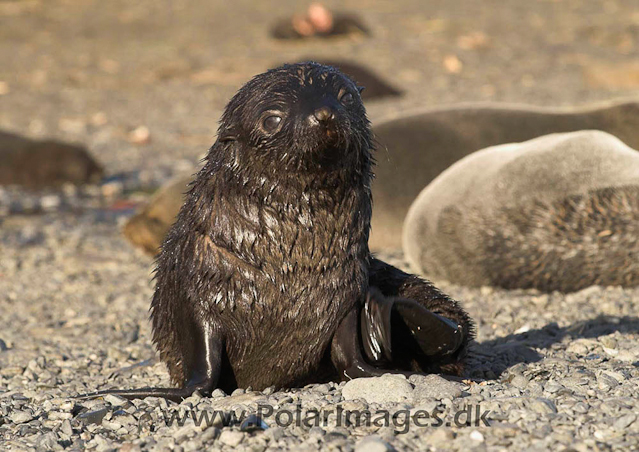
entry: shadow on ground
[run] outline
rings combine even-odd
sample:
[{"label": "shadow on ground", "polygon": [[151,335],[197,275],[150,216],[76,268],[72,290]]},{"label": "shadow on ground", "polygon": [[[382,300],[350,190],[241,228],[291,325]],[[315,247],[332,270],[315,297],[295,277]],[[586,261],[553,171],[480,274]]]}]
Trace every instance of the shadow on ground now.
[{"label": "shadow on ground", "polygon": [[[511,334],[503,337],[476,343],[471,346],[468,367],[471,378],[495,379],[500,377],[503,372],[519,363],[531,363],[540,361],[545,357],[535,349],[547,349],[567,337],[574,340],[582,338],[596,338],[617,332],[624,333],[639,333],[639,317],[624,316],[620,317],[602,315],[593,319],[576,322],[566,327],[560,327],[554,322],[543,327],[518,334]],[[598,359],[607,359],[606,355],[601,355],[597,353],[590,353],[581,359],[587,360]],[[639,366],[639,360],[632,365]]]}]

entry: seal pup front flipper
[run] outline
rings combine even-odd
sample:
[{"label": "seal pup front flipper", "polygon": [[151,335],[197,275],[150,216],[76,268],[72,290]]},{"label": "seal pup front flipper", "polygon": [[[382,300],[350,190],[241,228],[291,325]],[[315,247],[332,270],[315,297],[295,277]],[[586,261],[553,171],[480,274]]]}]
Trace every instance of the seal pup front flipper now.
[{"label": "seal pup front flipper", "polygon": [[442,356],[456,352],[462,344],[463,340],[461,326],[447,318],[431,312],[415,300],[396,297],[385,297],[376,287],[371,287],[360,318],[362,341],[365,354],[369,362],[378,367],[392,365],[393,360],[392,345],[392,338],[393,330],[399,328],[409,330],[422,352],[428,356]]},{"label": "seal pup front flipper", "polygon": [[[371,258],[369,286],[379,289],[383,297],[372,298],[388,304],[394,299],[393,305],[382,309],[372,306],[368,308],[376,311],[393,313],[390,320],[383,323],[384,339],[383,343],[391,344],[392,350],[386,354],[391,356],[390,367],[398,369],[430,373],[442,373],[461,375],[468,346],[474,337],[474,324],[460,304],[440,291],[428,281],[416,276],[402,271],[376,258]],[[393,343],[402,345],[392,347]]]},{"label": "seal pup front flipper", "polygon": [[111,394],[130,400],[151,397],[159,397],[174,401],[179,403],[197,391],[204,396],[209,396],[217,386],[220,377],[224,348],[224,342],[218,328],[207,325],[198,328],[198,345],[194,351],[195,362],[190,372],[189,378],[182,388],[144,388],[125,390],[119,390],[115,389],[95,392],[76,396],[75,399],[86,400]]}]

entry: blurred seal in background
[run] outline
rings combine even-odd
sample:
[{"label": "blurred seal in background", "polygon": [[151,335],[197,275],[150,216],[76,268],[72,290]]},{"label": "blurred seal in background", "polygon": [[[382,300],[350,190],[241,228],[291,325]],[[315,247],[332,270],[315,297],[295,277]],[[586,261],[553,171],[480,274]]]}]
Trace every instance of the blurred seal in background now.
[{"label": "blurred seal in background", "polygon": [[493,285],[509,289],[534,288],[544,291],[572,292],[591,285],[635,286],[639,284],[639,153],[608,133],[597,131],[580,131],[575,133],[553,134],[525,142],[491,147],[472,154],[447,169],[426,188],[412,205],[406,220],[403,238],[405,252],[412,266],[431,277],[469,286]]},{"label": "blurred seal in background", "polygon": [[596,105],[572,109],[544,108],[503,104],[462,104],[450,107],[429,109],[416,113],[409,113],[374,124],[373,130],[378,143],[376,177],[373,183],[374,209],[370,245],[372,249],[400,249],[402,226],[410,205],[424,188],[443,171],[460,159],[478,150],[494,145],[526,141],[546,134],[592,129],[602,130],[614,135],[632,148],[639,149],[639,102],[633,102]]},{"label": "blurred seal in background", "polygon": [[97,182],[103,177],[103,168],[90,155],[84,147],[54,140],[34,140],[15,134],[0,131],[0,185],[14,185],[32,189],[41,189],[51,187],[58,187],[66,183],[77,185]]}]

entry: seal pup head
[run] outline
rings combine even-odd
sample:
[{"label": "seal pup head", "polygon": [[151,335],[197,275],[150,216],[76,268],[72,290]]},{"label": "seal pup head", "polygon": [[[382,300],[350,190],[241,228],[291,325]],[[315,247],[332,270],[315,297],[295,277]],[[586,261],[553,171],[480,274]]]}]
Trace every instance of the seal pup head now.
[{"label": "seal pup head", "polygon": [[335,68],[312,62],[282,65],[256,76],[243,86],[229,103],[222,117],[218,133],[218,143],[234,143],[225,149],[237,160],[237,167],[257,166],[263,168],[270,167],[299,173],[306,171],[315,173],[347,168],[368,172],[371,162],[372,141],[369,122],[360,95],[361,90],[352,80]]}]

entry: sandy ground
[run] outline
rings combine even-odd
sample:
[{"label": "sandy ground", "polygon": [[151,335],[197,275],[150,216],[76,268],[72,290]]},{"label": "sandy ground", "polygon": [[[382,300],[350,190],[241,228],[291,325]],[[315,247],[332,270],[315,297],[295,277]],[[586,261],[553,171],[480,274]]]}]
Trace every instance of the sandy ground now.
[{"label": "sandy ground", "polygon": [[[0,441],[9,449],[182,449],[238,447],[246,450],[285,449],[385,450],[395,449],[514,450],[626,450],[639,447],[639,342],[639,291],[593,287],[568,296],[524,291],[472,290],[441,283],[441,287],[463,302],[479,325],[467,382],[457,384],[455,392],[424,395],[413,381],[393,404],[378,397],[350,399],[344,385],[321,385],[296,391],[239,394],[185,402],[181,408],[252,410],[262,401],[281,411],[296,405],[394,411],[441,408],[450,414],[472,404],[491,411],[492,426],[413,427],[406,434],[389,427],[337,425],[332,421],[321,427],[278,427],[271,417],[267,431],[251,433],[233,427],[164,426],[156,417],[167,407],[153,400],[133,405],[114,400],[77,405],[69,396],[94,388],[167,384],[167,375],[151,347],[147,311],[152,290],[152,260],[129,247],[118,228],[130,211],[111,208],[97,197],[75,212],[55,211],[42,215],[11,215],[0,218]],[[174,174],[193,168],[214,138],[217,118],[229,97],[252,75],[278,63],[306,57],[348,58],[364,64],[407,93],[403,98],[369,104],[368,109],[373,122],[391,112],[426,105],[482,100],[524,102],[539,105],[577,105],[594,101],[639,95],[639,6],[634,1],[409,1],[381,2],[349,0],[327,4],[360,14],[373,36],[283,43],[267,37],[271,23],[284,15],[305,9],[295,2],[150,1],[0,0],[0,128],[34,137],[54,137],[84,143],[112,176],[135,172],[140,190],[161,183]],[[130,133],[143,125],[149,132],[148,140],[138,140]],[[392,395],[400,389],[384,380],[384,392]],[[389,256],[401,264],[401,255]]]}]

